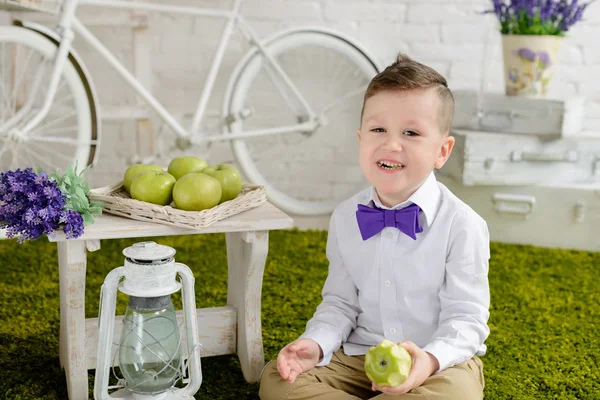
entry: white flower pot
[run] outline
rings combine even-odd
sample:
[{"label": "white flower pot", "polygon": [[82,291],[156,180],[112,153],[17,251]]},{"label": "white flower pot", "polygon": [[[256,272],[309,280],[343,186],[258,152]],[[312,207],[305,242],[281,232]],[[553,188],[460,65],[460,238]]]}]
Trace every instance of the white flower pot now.
[{"label": "white flower pot", "polygon": [[547,91],[562,43],[562,37],[553,35],[502,35],[504,69],[505,91],[506,95],[542,98],[546,97]]}]

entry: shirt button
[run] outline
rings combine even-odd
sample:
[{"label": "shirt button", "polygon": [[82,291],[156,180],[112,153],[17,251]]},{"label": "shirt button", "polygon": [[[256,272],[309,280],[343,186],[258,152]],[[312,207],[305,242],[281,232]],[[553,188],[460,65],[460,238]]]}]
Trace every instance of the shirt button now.
[{"label": "shirt button", "polygon": [[387,232],[389,233],[386,233],[385,237],[389,239],[393,238],[393,234],[391,232]]},{"label": "shirt button", "polygon": [[385,280],[385,285],[386,287],[390,287],[391,285],[391,283],[388,279],[386,282]]},{"label": "shirt button", "polygon": [[396,333],[396,329],[395,328],[391,328],[390,331],[393,335],[394,334]]}]

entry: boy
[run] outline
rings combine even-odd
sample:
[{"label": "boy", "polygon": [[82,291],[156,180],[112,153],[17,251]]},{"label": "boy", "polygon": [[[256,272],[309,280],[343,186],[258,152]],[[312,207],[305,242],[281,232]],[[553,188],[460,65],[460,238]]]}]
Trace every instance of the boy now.
[{"label": "boy", "polygon": [[[388,399],[467,400],[483,398],[483,366],[477,355],[486,354],[484,342],[489,334],[489,287],[488,283],[489,235],[485,221],[434,178],[433,170],[441,168],[451,154],[455,139],[449,135],[455,103],[445,79],[432,69],[400,54],[396,61],[373,79],[366,91],[358,137],[360,144],[359,160],[362,171],[372,186],[340,204],[332,214],[328,236],[327,255],[330,262],[329,273],[322,292],[323,299],[300,338],[284,347],[275,361],[266,366],[261,379],[260,396],[263,400],[299,399],[324,400],[374,398],[380,400]],[[378,387],[368,379],[364,371],[364,353],[384,339],[400,343],[411,353],[413,364],[408,379],[398,387]]]}]

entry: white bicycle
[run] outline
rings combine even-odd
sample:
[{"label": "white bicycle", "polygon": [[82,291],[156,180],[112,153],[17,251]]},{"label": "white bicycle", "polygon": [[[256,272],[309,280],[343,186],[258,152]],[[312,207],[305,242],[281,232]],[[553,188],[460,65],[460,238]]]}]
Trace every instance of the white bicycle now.
[{"label": "white bicycle", "polygon": [[[342,34],[321,28],[303,27],[280,32],[261,40],[239,12],[242,0],[234,0],[232,10],[222,10],[137,1],[109,0],[0,0],[0,9],[33,10],[57,14],[56,30],[30,21],[15,21],[13,26],[0,26],[0,167],[2,171],[19,167],[39,167],[47,171],[65,167],[76,160],[79,166],[93,165],[97,159],[101,136],[100,109],[92,78],[81,58],[71,45],[76,33],[98,53],[175,133],[177,145],[181,150],[215,141],[228,140],[242,172],[251,183],[265,185],[270,201],[287,212],[302,215],[317,215],[329,213],[344,198],[364,184],[363,176],[357,168],[354,132],[357,126],[364,92],[369,81],[380,69],[374,59],[354,40]],[[78,5],[98,6],[220,18],[225,18],[226,25],[207,76],[190,129],[186,129],[117,59],[75,16]],[[222,110],[222,130],[211,134],[200,129],[225,50],[236,26],[250,42],[251,48],[238,63],[225,89]]]}]

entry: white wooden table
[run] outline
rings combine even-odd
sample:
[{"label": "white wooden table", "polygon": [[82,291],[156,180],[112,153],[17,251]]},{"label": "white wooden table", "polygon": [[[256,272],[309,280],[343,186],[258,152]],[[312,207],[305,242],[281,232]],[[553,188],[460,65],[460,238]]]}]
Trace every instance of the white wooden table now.
[{"label": "white wooden table", "polygon": [[[80,238],[67,240],[64,234],[58,234],[50,240],[58,244],[58,253],[60,289],[60,362],[66,373],[68,395],[70,400],[88,399],[88,369],[95,369],[98,337],[98,318],[85,318],[86,251],[98,251],[102,239],[145,237],[225,232],[228,261],[228,293],[226,306],[197,309],[202,357],[237,353],[245,379],[249,382],[256,382],[264,365],[264,358],[261,325],[261,297],[263,273],[268,250],[268,230],[293,228],[293,219],[268,202],[258,207],[218,222],[202,230],[193,230],[140,221],[104,214],[95,218],[95,223],[85,228],[85,232]],[[116,316],[114,341],[118,341],[120,336],[122,316]],[[178,310],[178,319],[183,317]]]}]

